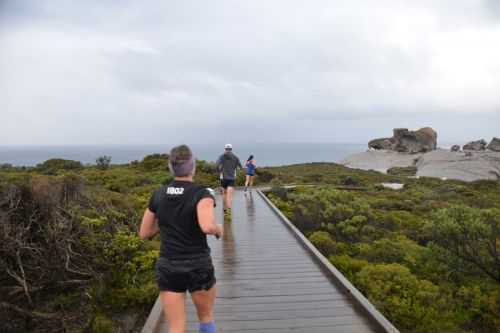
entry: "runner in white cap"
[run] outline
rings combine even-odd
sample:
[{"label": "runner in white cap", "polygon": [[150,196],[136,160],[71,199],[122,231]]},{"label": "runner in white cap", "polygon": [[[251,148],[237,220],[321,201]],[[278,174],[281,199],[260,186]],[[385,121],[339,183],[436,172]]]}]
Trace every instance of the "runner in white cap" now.
[{"label": "runner in white cap", "polygon": [[242,168],[241,162],[237,156],[233,154],[232,150],[233,148],[231,144],[226,144],[224,147],[224,153],[218,158],[216,166],[218,171],[220,172],[221,185],[223,190],[223,199],[224,219],[230,220],[231,216],[232,198],[232,194],[234,189],[236,176],[236,172],[238,168]]}]

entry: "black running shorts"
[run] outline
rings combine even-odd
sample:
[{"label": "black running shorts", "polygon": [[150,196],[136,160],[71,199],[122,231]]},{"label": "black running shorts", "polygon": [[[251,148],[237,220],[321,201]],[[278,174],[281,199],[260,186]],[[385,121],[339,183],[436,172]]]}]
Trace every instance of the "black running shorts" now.
[{"label": "black running shorts", "polygon": [[183,293],[187,291],[192,292],[203,290],[208,290],[214,286],[216,282],[213,265],[210,257],[208,257],[197,259],[184,259],[178,260],[168,259],[160,257],[156,264],[157,283],[160,291],[167,291]]},{"label": "black running shorts", "polygon": [[227,189],[229,187],[234,187],[235,185],[235,180],[231,179],[222,179],[221,182],[221,186],[225,189]]}]

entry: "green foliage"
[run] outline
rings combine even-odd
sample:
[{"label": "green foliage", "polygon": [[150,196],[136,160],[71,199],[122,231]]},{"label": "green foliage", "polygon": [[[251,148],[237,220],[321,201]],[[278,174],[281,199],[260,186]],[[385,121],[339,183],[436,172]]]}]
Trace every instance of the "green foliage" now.
[{"label": "green foliage", "polygon": [[101,170],[105,170],[109,169],[111,162],[112,158],[111,156],[103,155],[105,156],[101,156],[96,159],[96,164],[97,168]]},{"label": "green foliage", "polygon": [[407,177],[411,176],[415,176],[417,172],[417,167],[413,166],[408,166],[410,167],[393,167],[387,170],[388,175],[403,176]]},{"label": "green foliage", "polygon": [[91,329],[92,333],[111,333],[115,332],[115,328],[113,322],[103,314],[98,314],[94,319]]},{"label": "green foliage", "polygon": [[168,169],[168,155],[166,154],[151,154],[153,155],[148,155],[144,157],[142,161],[134,164],[134,166],[146,171],[156,171],[160,170],[163,171],[167,171]]},{"label": "green foliage", "polygon": [[397,263],[402,264],[409,268],[416,268],[417,263],[421,262],[423,256],[427,248],[419,245],[416,242],[409,239],[403,235],[397,235],[390,238],[383,238],[376,240],[371,244],[361,244],[359,255],[364,258],[365,258],[371,262],[388,263]]},{"label": "green foliage", "polygon": [[[486,322],[491,324],[491,330],[492,332],[496,326],[497,332],[500,326],[500,286],[496,286],[498,287],[488,295],[487,298],[488,312],[486,312]],[[483,317],[483,313],[481,313],[480,318]]]},{"label": "green foliage", "polygon": [[355,279],[359,287],[379,310],[388,315],[390,320],[397,326],[408,332],[437,332],[456,331],[456,327],[444,320],[451,315],[443,311],[447,300],[440,294],[437,286],[428,281],[419,279],[411,273],[409,269],[399,264],[377,264],[363,267],[356,275]]},{"label": "green foliage", "polygon": [[0,170],[4,170],[5,171],[10,169],[14,169],[13,168],[12,164],[6,163],[0,163]]},{"label": "green foliage", "polygon": [[[485,181],[469,183],[428,178],[412,179],[405,178],[397,181],[406,184],[402,190],[395,191],[376,186],[387,177],[363,172],[353,175],[360,178],[360,183],[351,182],[341,167],[322,165],[294,166],[271,169],[276,178],[272,181],[282,185],[285,180],[299,182],[313,177],[303,177],[305,172],[314,175],[313,171],[323,170],[323,185],[315,187],[299,187],[285,190],[281,187],[276,187],[267,195],[285,214],[313,243],[348,278],[403,332],[472,332],[489,333],[498,332],[500,302],[498,285],[500,243],[499,239],[500,201],[500,187],[497,182]],[[367,187],[362,191],[345,191],[342,186],[356,186],[360,184]],[[336,176],[331,170],[339,171]]]},{"label": "green foliage", "polygon": [[81,169],[84,166],[78,161],[69,160],[54,158],[56,159],[50,159],[42,163],[37,165],[36,169],[41,173],[49,175],[53,175],[57,174],[62,171],[75,170]]},{"label": "green foliage", "polygon": [[269,197],[273,202],[276,207],[290,220],[293,216],[293,209],[292,205],[288,202],[279,198],[271,193],[270,192]]},{"label": "green foliage", "polygon": [[340,179],[340,183],[341,185],[350,186],[364,186],[365,184],[364,180],[361,177],[352,175],[343,175],[339,177]]},{"label": "green foliage", "polygon": [[386,175],[373,171],[367,171],[350,169],[341,165],[333,163],[307,163],[301,164],[278,167],[257,168],[257,179],[266,183],[274,180],[281,184],[311,184],[326,185],[324,184],[343,186],[366,186],[370,184],[374,184],[384,182],[395,182],[406,183],[410,181],[409,179],[397,176]]},{"label": "green foliage", "polygon": [[97,227],[97,228],[105,226],[107,222],[105,219],[101,218],[91,218],[83,216],[82,217],[82,225],[92,227]]},{"label": "green foliage", "polygon": [[309,240],[317,249],[321,251],[323,255],[327,256],[331,254],[335,253],[336,247],[334,240],[332,238],[328,232],[322,231],[315,231],[317,232],[313,232],[309,237]]},{"label": "green foliage", "polygon": [[338,268],[350,281],[354,281],[355,276],[360,270],[369,265],[369,261],[362,259],[357,259],[347,255],[338,255],[334,256],[329,257],[330,262]]},{"label": "green foliage", "polygon": [[140,247],[142,242],[137,235],[130,232],[120,231],[116,234],[115,234],[110,244],[109,243],[105,249],[104,255],[106,259],[110,260],[117,263],[119,265],[127,264],[133,254],[137,252]]},{"label": "green foliage", "polygon": [[[362,229],[366,225],[367,221],[367,217],[362,215],[356,215],[351,218],[346,219],[337,223],[337,228],[340,233],[345,237],[342,238],[352,240],[361,238]],[[370,234],[371,232],[373,230],[370,230]]]},{"label": "green foliage", "polygon": [[272,182],[271,185],[272,185],[270,193],[278,198],[282,200],[286,200],[287,198],[288,191],[286,188],[275,182]]},{"label": "green foliage", "polygon": [[432,223],[428,224],[427,229],[430,234],[430,239],[445,249],[452,255],[472,264],[485,274],[494,280],[500,283],[500,209],[476,209],[461,205],[440,210],[436,213]]},{"label": "green foliage", "polygon": [[275,177],[273,173],[267,170],[259,168],[257,168],[256,171],[256,178],[259,183],[270,183],[274,178]]},{"label": "green foliage", "polygon": [[[353,170],[333,163],[311,163],[299,165],[257,169],[257,183],[274,186],[269,196],[276,205],[328,258],[340,270],[381,308],[385,315],[399,324],[402,332],[498,332],[500,313],[500,290],[495,279],[489,278],[482,265],[494,274],[495,262],[488,249],[497,249],[500,188],[497,182],[485,181],[467,183],[429,178],[414,179],[368,171]],[[20,274],[14,248],[20,251],[33,301],[32,309],[43,312],[48,309],[62,314],[60,324],[48,323],[44,331],[80,330],[92,332],[117,332],[120,325],[117,315],[126,311],[147,312],[157,295],[154,273],[154,264],[159,248],[158,241],[141,242],[136,234],[139,222],[153,190],[173,179],[167,169],[168,155],[154,154],[127,165],[110,165],[105,171],[93,166],[83,167],[80,162],[57,159],[48,160],[35,168],[9,167],[0,168],[0,222],[5,232],[0,234],[0,262]],[[196,182],[217,187],[219,182],[213,163],[197,161]],[[4,271],[0,271],[1,288],[18,288],[18,283]],[[12,296],[6,292],[7,301],[22,307],[29,303],[22,293]],[[396,182],[406,184],[400,192],[376,187],[382,182]],[[26,323],[25,318],[12,314],[8,323],[16,323],[19,332]],[[70,269],[77,269],[89,275],[81,275],[66,271],[66,252],[70,255]],[[314,188],[303,186],[285,190],[283,184],[321,184]],[[464,249],[473,252],[472,260],[466,260]],[[84,281],[70,285],[67,281]]]}]

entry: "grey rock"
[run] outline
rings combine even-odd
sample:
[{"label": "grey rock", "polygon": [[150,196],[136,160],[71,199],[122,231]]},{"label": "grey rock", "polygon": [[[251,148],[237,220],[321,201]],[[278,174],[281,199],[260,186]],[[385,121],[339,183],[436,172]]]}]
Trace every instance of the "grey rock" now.
[{"label": "grey rock", "polygon": [[417,163],[417,177],[433,177],[445,179],[455,179],[465,181],[488,180],[498,180],[500,171],[500,153],[481,151],[475,152],[469,151],[465,153],[454,153],[443,150],[437,150],[425,154]]},{"label": "grey rock", "polygon": [[390,138],[379,138],[381,139],[377,139],[371,140],[368,144],[369,148],[372,148],[378,150],[392,150],[393,146],[393,143]]},{"label": "grey rock", "polygon": [[392,189],[395,190],[400,190],[404,188],[404,184],[400,183],[381,183],[380,185],[386,188]]},{"label": "grey rock", "polygon": [[393,137],[389,138],[383,138],[371,140],[368,145],[371,148],[378,150],[391,150],[399,152],[412,153],[420,153],[435,150],[437,146],[437,133],[431,127],[426,127],[415,131],[411,131],[405,128],[397,128],[393,130]]},{"label": "grey rock", "polygon": [[340,161],[339,163],[348,167],[356,169],[369,170],[373,170],[386,173],[388,169],[395,167],[405,167],[414,166],[416,162],[423,154],[415,154],[401,153],[390,150],[373,150],[365,152],[353,154]]},{"label": "grey rock", "polygon": [[463,152],[451,152],[447,150],[438,149],[427,153],[414,154],[402,153],[388,150],[378,151],[373,150],[367,152],[350,155],[339,163],[351,168],[367,170],[374,170],[385,173],[392,167],[404,167],[416,165],[417,169],[416,177],[435,177],[445,179],[454,179],[466,181],[473,181],[481,179],[496,180],[500,180],[500,152],[491,151]]},{"label": "grey rock", "polygon": [[498,152],[500,152],[500,138],[498,138],[494,137],[490,143],[488,144],[487,149]]},{"label": "grey rock", "polygon": [[458,145],[454,145],[451,147],[451,151],[454,152],[459,152],[460,150],[460,146]]},{"label": "grey rock", "polygon": [[487,142],[483,139],[475,141],[472,141],[468,143],[463,146],[463,150],[482,151],[486,149]]}]

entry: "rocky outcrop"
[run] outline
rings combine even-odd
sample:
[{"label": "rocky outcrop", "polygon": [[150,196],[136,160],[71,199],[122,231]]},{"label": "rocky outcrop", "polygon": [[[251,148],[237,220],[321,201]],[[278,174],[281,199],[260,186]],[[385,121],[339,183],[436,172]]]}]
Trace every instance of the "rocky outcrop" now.
[{"label": "rocky outcrop", "polygon": [[369,150],[371,151],[353,154],[347,157],[339,163],[348,167],[358,169],[380,171],[378,172],[386,173],[388,169],[396,167],[404,167],[413,166],[423,154],[415,154],[401,153],[390,150]]},{"label": "rocky outcrop", "polygon": [[500,152],[491,151],[463,152],[452,152],[448,150],[438,149],[427,153],[414,154],[402,153],[387,150],[383,151],[369,151],[362,153],[354,154],[347,157],[339,163],[348,167],[353,168],[367,170],[374,170],[387,173],[390,168],[399,167],[417,167],[416,177],[434,177],[444,179],[454,179],[466,181],[473,181],[482,179],[495,180],[500,180]]},{"label": "rocky outcrop", "polygon": [[497,152],[500,152],[500,139],[495,137],[494,137],[490,143],[488,144],[487,149]]},{"label": "rocky outcrop", "polygon": [[483,139],[475,141],[472,141],[468,143],[463,146],[463,150],[482,151],[486,149],[487,142]]},{"label": "rocky outcrop", "polygon": [[454,179],[466,181],[485,180],[500,180],[500,154],[495,152],[488,152],[484,151],[478,152],[454,153],[447,151],[438,150],[425,154],[417,161],[417,177],[433,177],[445,179]]},{"label": "rocky outcrop", "polygon": [[369,145],[369,148],[372,148],[378,150],[392,150],[393,146],[393,142],[388,138],[383,138],[379,139],[375,139],[370,141],[368,145]]},{"label": "rocky outcrop", "polygon": [[397,128],[393,130],[393,138],[383,138],[372,140],[368,143],[369,148],[372,148],[378,150],[390,150],[407,153],[420,153],[435,150],[437,145],[437,132],[428,126],[415,131],[411,131],[405,128]]},{"label": "rocky outcrop", "polygon": [[451,148],[451,152],[459,152],[460,150],[460,146],[458,145],[453,145]]}]

